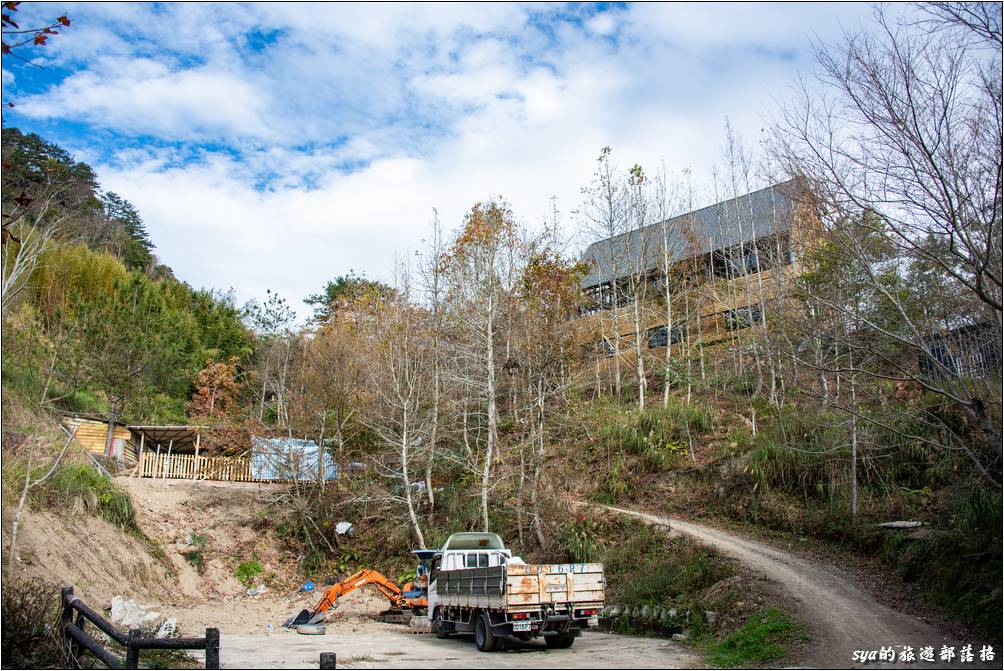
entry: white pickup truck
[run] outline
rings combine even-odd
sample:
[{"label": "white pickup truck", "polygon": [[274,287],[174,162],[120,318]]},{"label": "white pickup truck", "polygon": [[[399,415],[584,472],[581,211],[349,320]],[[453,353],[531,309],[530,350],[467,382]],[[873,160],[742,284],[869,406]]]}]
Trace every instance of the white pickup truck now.
[{"label": "white pickup truck", "polygon": [[480,651],[500,650],[510,638],[526,641],[542,635],[549,648],[569,648],[583,629],[596,625],[604,603],[605,582],[602,564],[527,564],[507,550],[498,534],[464,532],[453,534],[431,560],[428,593],[428,610],[432,632],[442,639],[455,632],[472,633]]}]

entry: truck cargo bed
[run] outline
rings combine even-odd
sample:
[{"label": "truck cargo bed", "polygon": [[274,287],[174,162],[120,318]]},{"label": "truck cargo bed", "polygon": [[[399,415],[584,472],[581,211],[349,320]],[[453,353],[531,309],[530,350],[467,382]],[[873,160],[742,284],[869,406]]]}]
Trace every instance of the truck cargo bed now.
[{"label": "truck cargo bed", "polygon": [[486,608],[501,608],[509,610],[536,609],[547,606],[562,608],[567,605],[603,604],[605,583],[602,563],[582,564],[508,564],[503,566],[457,569],[439,572],[438,589],[440,603],[450,606],[472,606]]}]

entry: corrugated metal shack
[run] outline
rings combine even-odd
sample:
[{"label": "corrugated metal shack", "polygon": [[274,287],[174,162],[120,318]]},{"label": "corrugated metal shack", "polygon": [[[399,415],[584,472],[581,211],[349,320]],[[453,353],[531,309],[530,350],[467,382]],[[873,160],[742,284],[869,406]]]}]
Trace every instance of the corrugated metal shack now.
[{"label": "corrugated metal shack", "polygon": [[251,471],[254,480],[265,481],[304,481],[317,480],[323,468],[324,480],[328,481],[336,479],[339,473],[339,467],[330,456],[313,441],[290,438],[270,438],[254,437],[253,442],[251,460]]}]

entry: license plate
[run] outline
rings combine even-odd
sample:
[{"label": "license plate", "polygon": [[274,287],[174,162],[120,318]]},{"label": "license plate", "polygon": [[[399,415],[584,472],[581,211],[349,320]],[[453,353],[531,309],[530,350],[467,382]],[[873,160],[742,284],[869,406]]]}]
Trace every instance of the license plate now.
[{"label": "license plate", "polygon": [[512,622],[512,630],[515,632],[527,632],[531,631],[531,623],[528,621],[524,621],[520,622]]}]

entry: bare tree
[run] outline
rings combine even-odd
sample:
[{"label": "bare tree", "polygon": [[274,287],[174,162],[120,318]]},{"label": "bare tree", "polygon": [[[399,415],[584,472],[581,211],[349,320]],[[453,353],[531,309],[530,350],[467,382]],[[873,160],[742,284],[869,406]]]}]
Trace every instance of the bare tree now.
[{"label": "bare tree", "polygon": [[425,329],[426,320],[418,308],[410,303],[410,276],[406,266],[400,265],[397,272],[397,283],[395,295],[381,304],[366,326],[366,345],[371,352],[367,381],[377,398],[365,421],[385,445],[394,450],[396,457],[392,465],[382,464],[385,473],[398,482],[400,494],[394,497],[405,505],[410,522],[421,547],[425,547],[425,540],[419,520],[412,479],[415,472],[415,457],[429,438],[433,423],[427,397],[431,342]]},{"label": "bare tree", "polygon": [[651,206],[654,220],[659,223],[661,231],[661,267],[662,275],[660,279],[665,311],[666,347],[663,369],[663,407],[669,405],[673,356],[674,334],[683,332],[687,327],[687,318],[684,310],[674,310],[674,304],[679,302],[686,287],[682,279],[682,270],[678,265],[678,260],[687,257],[688,240],[678,226],[672,232],[670,218],[676,203],[677,193],[670,185],[664,168],[652,179]]},{"label": "bare tree", "polygon": [[626,215],[626,194],[621,178],[612,162],[610,147],[603,147],[597,160],[597,168],[591,185],[583,189],[585,201],[579,211],[580,225],[589,236],[602,239],[607,268],[597,267],[597,272],[608,276],[602,281],[610,283],[608,287],[601,285],[599,292],[606,292],[606,298],[600,302],[609,305],[609,318],[606,322],[604,338],[612,349],[614,372],[614,394],[619,399],[621,395],[621,351],[621,306],[625,297],[623,275],[627,272],[625,251]]},{"label": "bare tree", "polygon": [[[933,31],[948,30],[955,36],[968,37],[974,41],[982,41],[997,45],[998,50],[1003,45],[1002,38],[1001,11],[1000,3],[994,2],[927,2],[915,4],[917,8],[930,16],[916,23]],[[965,29],[958,32],[958,28]]]},{"label": "bare tree", "polygon": [[[16,544],[21,518],[28,502],[31,491],[45,483],[56,471],[67,451],[75,436],[75,430],[69,433],[62,447],[55,456],[42,454],[45,446],[45,441],[36,430],[32,432],[27,439],[23,450],[24,456],[24,476],[16,510],[14,514],[7,549],[7,556],[6,579],[9,582],[13,576],[13,567],[16,554]],[[47,471],[41,476],[36,475],[40,461],[49,461]]]},{"label": "bare tree", "polygon": [[650,221],[650,185],[642,167],[636,164],[629,170],[627,200],[627,220],[623,246],[627,256],[625,260],[628,271],[628,290],[630,295],[637,384],[638,388],[638,408],[643,411],[645,407],[647,384],[645,365],[645,349],[649,304],[648,292],[654,270],[652,266],[652,249],[648,228]]},{"label": "bare tree", "polygon": [[526,262],[516,289],[518,316],[513,329],[515,336],[514,361],[510,367],[518,384],[525,388],[521,415],[525,420],[525,441],[529,448],[529,473],[526,477],[522,460],[517,493],[517,514],[522,517],[525,487],[529,485],[529,511],[534,532],[539,546],[546,545],[541,508],[541,495],[545,448],[548,430],[555,416],[564,405],[565,393],[574,379],[567,373],[574,356],[572,329],[568,325],[568,315],[573,313],[579,298],[579,282],[586,271],[585,266],[566,259],[554,248],[556,221],[537,238],[529,242]]},{"label": "bare tree", "polygon": [[425,474],[426,490],[430,508],[435,508],[435,490],[432,477],[437,453],[437,445],[441,438],[440,425],[443,385],[443,321],[445,290],[443,272],[443,262],[446,251],[442,236],[442,231],[438,213],[434,211],[434,219],[432,229],[432,237],[423,256],[420,257],[419,278],[428,309],[429,327],[432,339],[430,357],[432,372],[432,391],[431,428],[426,453]]},{"label": "bare tree", "polygon": [[[463,389],[462,397],[472,402],[463,414],[463,436],[466,449],[479,471],[482,523],[485,530],[489,527],[489,493],[493,483],[491,476],[493,464],[499,457],[499,407],[498,403],[500,372],[506,364],[504,348],[500,348],[509,327],[505,320],[512,314],[509,303],[513,298],[513,288],[522,258],[520,233],[508,204],[498,199],[475,205],[467,215],[463,227],[449,248],[444,260],[444,277],[447,303],[446,326],[452,336],[448,345],[451,351],[453,382]],[[469,427],[468,420],[474,420],[474,425]]]},{"label": "bare tree", "polygon": [[23,193],[8,202],[5,198],[2,231],[2,292],[0,296],[0,313],[5,314],[12,302],[24,289],[43,254],[53,243],[57,235],[69,217],[70,208],[54,206],[58,202],[64,200],[67,194],[57,185],[50,183],[35,200]]},{"label": "bare tree", "polygon": [[[939,396],[959,408],[984,437],[978,444],[942,423],[942,433],[951,437],[933,446],[965,450],[981,474],[999,486],[1001,451],[1000,384],[956,366],[941,347],[967,329],[989,329],[991,350],[1000,351],[1002,320],[1002,107],[999,29],[982,29],[977,19],[985,9],[969,5],[961,8],[933,8],[937,23],[893,22],[882,7],[876,10],[876,32],[847,33],[838,45],[815,45],[820,74],[815,82],[801,80],[781,113],[771,136],[771,156],[787,174],[805,177],[831,236],[837,232],[844,252],[859,268],[875,309],[857,311],[819,291],[812,294],[812,302],[849,320],[856,319],[869,333],[870,364],[857,358],[852,370],[864,378],[907,383]],[[929,309],[939,302],[945,309]]]}]

